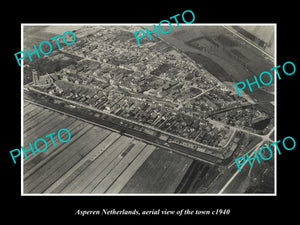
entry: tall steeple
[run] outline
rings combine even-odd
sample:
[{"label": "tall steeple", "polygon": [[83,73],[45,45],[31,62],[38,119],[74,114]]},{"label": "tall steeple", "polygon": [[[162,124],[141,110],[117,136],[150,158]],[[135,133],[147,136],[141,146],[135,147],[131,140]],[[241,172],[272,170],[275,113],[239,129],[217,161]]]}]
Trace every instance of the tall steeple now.
[{"label": "tall steeple", "polygon": [[32,70],[33,84],[35,85],[39,85],[39,79],[37,73],[38,72],[34,69]]}]

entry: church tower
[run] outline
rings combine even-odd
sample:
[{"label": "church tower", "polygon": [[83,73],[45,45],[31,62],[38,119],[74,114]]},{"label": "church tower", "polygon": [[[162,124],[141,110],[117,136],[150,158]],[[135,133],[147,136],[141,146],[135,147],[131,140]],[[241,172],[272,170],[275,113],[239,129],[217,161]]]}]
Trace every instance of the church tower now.
[{"label": "church tower", "polygon": [[39,85],[39,79],[37,73],[37,71],[33,69],[32,71],[33,83],[35,85]]}]

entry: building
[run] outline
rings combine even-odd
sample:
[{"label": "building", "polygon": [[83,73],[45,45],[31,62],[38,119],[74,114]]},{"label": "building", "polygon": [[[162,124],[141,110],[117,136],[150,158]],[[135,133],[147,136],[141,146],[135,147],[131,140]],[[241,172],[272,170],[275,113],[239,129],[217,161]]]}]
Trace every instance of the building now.
[{"label": "building", "polygon": [[39,85],[39,78],[36,70],[33,69],[32,71],[33,83],[35,85]]}]

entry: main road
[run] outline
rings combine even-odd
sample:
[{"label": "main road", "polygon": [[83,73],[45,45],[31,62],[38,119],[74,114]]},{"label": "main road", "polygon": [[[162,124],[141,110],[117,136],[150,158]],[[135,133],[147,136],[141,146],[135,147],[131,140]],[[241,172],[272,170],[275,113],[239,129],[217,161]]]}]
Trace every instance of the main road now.
[{"label": "main road", "polygon": [[[230,179],[229,179],[218,193],[218,194],[222,194],[227,188],[235,178],[238,174],[239,176],[240,171],[238,170],[237,170]],[[255,149],[260,146],[264,143],[264,140],[262,140],[262,141],[258,143],[251,149],[247,152],[247,154],[251,153],[249,157],[253,157]],[[247,163],[243,164],[240,168],[242,170],[246,164]]]},{"label": "main road", "polygon": [[269,136],[273,132],[274,128],[271,129],[268,134],[264,135],[261,135],[248,130],[246,130],[240,127],[235,127],[222,122],[218,121],[208,118],[207,120],[211,123],[214,124],[218,124],[223,126],[227,126],[234,130],[242,131],[242,132],[250,134],[254,136],[262,138],[265,141],[274,141],[272,140],[271,140]]},{"label": "main road", "polygon": [[253,47],[257,49],[264,54],[273,60],[274,60],[274,57],[261,49],[261,48],[258,47],[242,36],[237,32],[233,30],[228,26],[226,26],[224,25],[223,27],[232,33],[240,38],[244,41],[251,45]]}]

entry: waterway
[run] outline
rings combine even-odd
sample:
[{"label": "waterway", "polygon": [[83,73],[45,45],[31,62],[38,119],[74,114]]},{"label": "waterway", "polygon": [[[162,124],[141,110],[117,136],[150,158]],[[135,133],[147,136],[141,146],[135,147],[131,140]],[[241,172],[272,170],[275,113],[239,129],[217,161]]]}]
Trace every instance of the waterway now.
[{"label": "waterway", "polygon": [[268,124],[269,124],[271,119],[269,118],[262,120],[256,123],[254,123],[253,122],[252,127],[257,130],[261,130],[265,129]]}]

